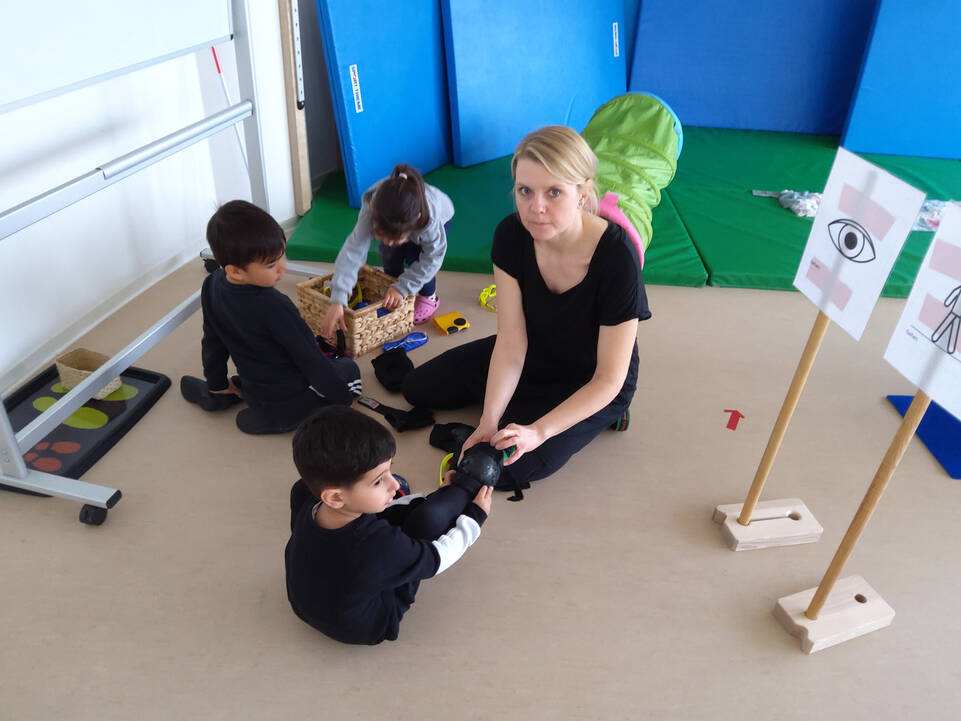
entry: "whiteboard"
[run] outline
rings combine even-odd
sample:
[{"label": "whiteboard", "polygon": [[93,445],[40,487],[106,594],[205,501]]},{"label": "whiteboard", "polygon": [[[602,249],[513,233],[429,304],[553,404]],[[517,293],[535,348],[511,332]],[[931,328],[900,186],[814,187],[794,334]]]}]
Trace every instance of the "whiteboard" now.
[{"label": "whiteboard", "polygon": [[0,20],[0,113],[205,47],[229,40],[232,34],[230,0],[44,0],[29,2],[6,3]]}]

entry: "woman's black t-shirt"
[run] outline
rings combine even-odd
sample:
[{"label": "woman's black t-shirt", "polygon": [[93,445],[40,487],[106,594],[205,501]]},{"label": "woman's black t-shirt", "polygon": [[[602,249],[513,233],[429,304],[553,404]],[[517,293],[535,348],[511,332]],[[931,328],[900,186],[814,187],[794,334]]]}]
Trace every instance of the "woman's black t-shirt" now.
[{"label": "woman's black t-shirt", "polygon": [[[535,256],[533,239],[515,213],[505,218],[495,230],[491,256],[494,264],[517,280],[521,291],[528,343],[527,354],[517,392],[548,394],[561,402],[589,381],[595,372],[597,360],[597,346],[600,326],[614,326],[634,318],[645,320],[651,317],[637,254],[628,235],[620,226],[609,222],[599,241],[583,280],[563,293],[553,293],[543,280]],[[629,401],[636,387],[639,352],[635,343],[628,372],[618,397],[621,401]]]}]

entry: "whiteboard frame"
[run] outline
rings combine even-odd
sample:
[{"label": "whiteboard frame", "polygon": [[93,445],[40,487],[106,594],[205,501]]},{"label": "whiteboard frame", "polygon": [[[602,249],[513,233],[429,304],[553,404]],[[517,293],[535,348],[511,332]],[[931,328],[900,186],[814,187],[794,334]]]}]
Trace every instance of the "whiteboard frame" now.
[{"label": "whiteboard frame", "polygon": [[[0,112],[34,103],[57,94],[95,83],[228,40],[234,40],[241,101],[224,113],[233,113],[233,118],[216,123],[217,116],[198,122],[90,172],[3,213],[11,223],[9,229],[22,220],[21,211],[39,198],[58,196],[55,202],[46,201],[43,215],[49,215],[108,186],[113,182],[145,168],[160,159],[178,151],[211,134],[243,122],[252,202],[270,213],[266,183],[251,39],[248,0],[231,0],[230,5],[230,22],[232,37],[215,39],[184,51],[166,55],[132,66],[34,96],[26,101],[13,103],[0,108]],[[192,315],[200,306],[198,291],[171,311],[18,433],[14,433],[4,406],[0,403],[0,485],[81,502],[85,504],[79,518],[83,521],[87,507],[110,509],[120,500],[122,493],[116,489],[57,476],[27,468],[22,454],[100,390],[110,378],[117,376]],[[129,158],[142,153],[149,156],[132,165]],[[106,173],[115,163],[118,168],[110,180]]]}]

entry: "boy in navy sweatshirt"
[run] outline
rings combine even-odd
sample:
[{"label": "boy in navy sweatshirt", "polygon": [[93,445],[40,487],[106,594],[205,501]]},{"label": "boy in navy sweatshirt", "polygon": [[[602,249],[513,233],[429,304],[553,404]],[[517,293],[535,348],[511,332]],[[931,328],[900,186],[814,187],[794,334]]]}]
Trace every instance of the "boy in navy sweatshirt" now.
[{"label": "boy in navy sweatshirt", "polygon": [[[285,551],[287,593],[292,609],[302,620],[332,638],[345,643],[374,644],[397,638],[400,619],[413,603],[420,581],[437,575],[451,566],[480,535],[480,529],[490,510],[492,485],[481,485],[475,494],[449,484],[426,497],[418,494],[394,498],[399,485],[390,469],[396,446],[390,431],[371,417],[348,407],[327,406],[302,424],[293,438],[293,460],[301,477],[291,489],[291,536]],[[442,527],[448,529],[434,538],[425,538],[417,529]],[[438,514],[446,514],[445,522],[437,526]]]},{"label": "boy in navy sweatshirt", "polygon": [[[208,411],[222,410],[244,400],[249,407],[237,414],[236,422],[241,431],[251,434],[268,434],[294,431],[300,422],[327,404],[349,405],[361,391],[359,367],[349,358],[329,359],[321,350],[315,337],[290,299],[275,288],[286,271],[286,240],[282,228],[268,213],[248,202],[236,199],[221,206],[207,223],[207,240],[219,268],[205,279],[201,293],[203,316],[202,360],[205,380],[185,375],[181,380],[182,397]],[[227,359],[232,358],[239,375],[228,378]]]}]

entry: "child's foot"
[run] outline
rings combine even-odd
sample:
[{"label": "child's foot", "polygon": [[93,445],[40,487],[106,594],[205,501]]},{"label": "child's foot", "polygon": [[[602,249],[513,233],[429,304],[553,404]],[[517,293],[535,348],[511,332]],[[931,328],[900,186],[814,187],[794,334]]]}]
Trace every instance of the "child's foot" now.
[{"label": "child's foot", "polygon": [[283,421],[268,419],[264,415],[250,408],[245,408],[236,415],[236,425],[242,432],[253,435],[266,435],[287,433],[295,430],[300,425],[300,421]]},{"label": "child's foot", "polygon": [[197,377],[185,376],[181,378],[180,390],[185,400],[198,405],[206,411],[214,411],[223,410],[243,401],[240,397],[233,393],[221,394],[216,394],[209,391],[206,381]]},{"label": "child's foot", "polygon": [[423,324],[431,318],[439,307],[439,302],[436,293],[429,296],[423,296],[419,294],[415,297],[414,308],[414,316],[413,321],[415,325]]},{"label": "child's foot", "polygon": [[622,432],[627,430],[630,422],[630,412],[629,408],[626,408],[618,420],[613,423],[609,428],[617,432]]}]

